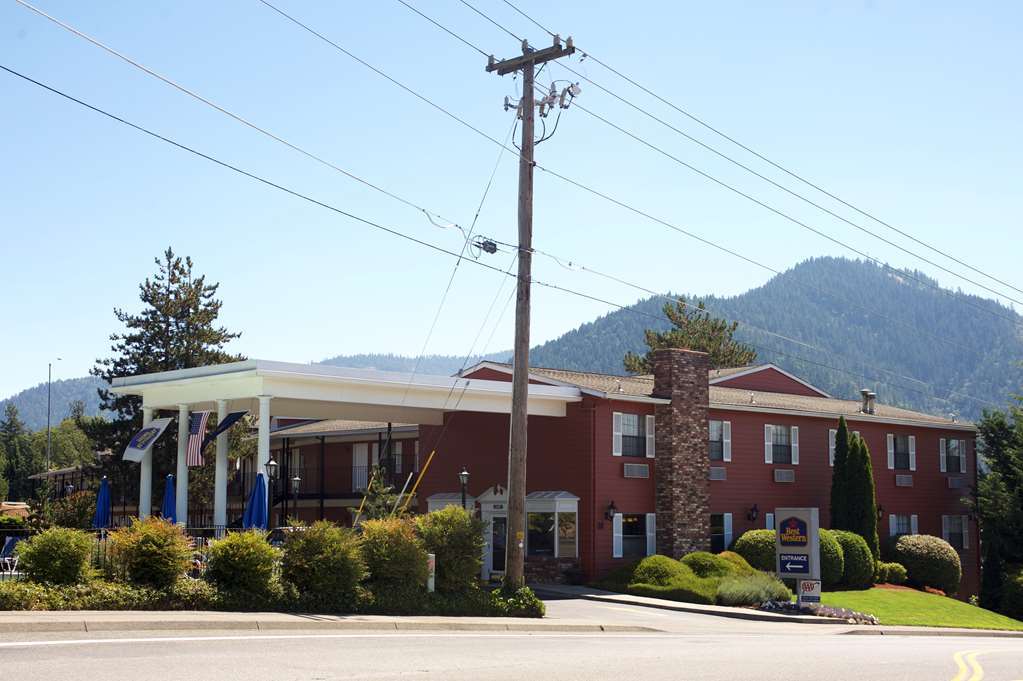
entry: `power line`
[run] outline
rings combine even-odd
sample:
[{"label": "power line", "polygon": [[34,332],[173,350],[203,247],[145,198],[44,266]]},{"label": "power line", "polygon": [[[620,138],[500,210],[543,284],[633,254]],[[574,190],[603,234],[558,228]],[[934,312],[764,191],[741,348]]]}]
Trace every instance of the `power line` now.
[{"label": "power line", "polygon": [[[653,97],[701,126],[795,179],[875,222],[948,259],[1019,293],[1023,293],[1023,290],[997,277],[975,267],[947,252],[937,248],[905,231],[843,199],[797,173],[783,166],[732,137],[698,117],[661,96],[584,50],[582,58],[588,58],[647,94]],[[518,7],[508,0],[502,0],[521,15],[546,32],[555,35]],[[568,69],[609,94],[617,96],[578,72]]]},{"label": "power line", "polygon": [[[269,187],[366,225],[417,244],[436,252],[463,259],[463,255],[352,213],[250,172],[134,123],[12,69],[0,64],[0,69],[81,106],[142,133]],[[660,321],[660,317],[586,293],[548,282],[532,280],[534,284],[596,302]],[[762,348],[780,355],[862,378],[867,376],[780,351],[762,344]],[[468,260],[474,264],[516,279],[517,276],[498,267],[472,259]],[[894,383],[881,381],[886,384],[899,387],[940,399],[925,391]]]},{"label": "power line", "polygon": [[481,17],[516,40],[521,43],[523,39],[481,11],[465,0],[460,0],[460,2]]},{"label": "power line", "polygon": [[470,42],[461,36],[455,33],[411,5],[404,0],[396,0],[410,10],[436,26],[464,44],[475,50],[485,57],[491,56],[475,44]]}]

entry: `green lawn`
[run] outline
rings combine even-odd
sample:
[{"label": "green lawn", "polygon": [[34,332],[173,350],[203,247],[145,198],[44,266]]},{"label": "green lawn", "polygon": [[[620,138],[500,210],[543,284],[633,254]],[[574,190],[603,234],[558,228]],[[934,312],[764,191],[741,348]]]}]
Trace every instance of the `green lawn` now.
[{"label": "green lawn", "polygon": [[955,599],[913,590],[874,589],[862,591],[835,591],[822,593],[822,604],[841,607],[876,616],[881,624],[1013,630],[1023,631],[1023,622],[969,604]]}]

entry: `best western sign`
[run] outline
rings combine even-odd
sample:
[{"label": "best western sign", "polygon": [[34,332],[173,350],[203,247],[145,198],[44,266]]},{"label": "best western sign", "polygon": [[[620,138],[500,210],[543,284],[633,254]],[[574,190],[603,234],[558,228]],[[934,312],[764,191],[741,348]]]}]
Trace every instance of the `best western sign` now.
[{"label": "best western sign", "polygon": [[819,542],[819,513],[817,508],[779,508],[775,510],[776,526],[776,563],[778,576],[786,578],[820,580]]}]

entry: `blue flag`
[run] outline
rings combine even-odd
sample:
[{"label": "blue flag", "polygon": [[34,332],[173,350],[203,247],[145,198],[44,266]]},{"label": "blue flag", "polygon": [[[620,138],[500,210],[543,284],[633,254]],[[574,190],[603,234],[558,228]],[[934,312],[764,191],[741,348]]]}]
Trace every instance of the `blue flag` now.
[{"label": "blue flag", "polygon": [[242,418],[247,412],[246,410],[229,413],[224,419],[219,422],[214,430],[205,437],[202,443],[202,449],[215,440],[217,436],[223,433]]}]

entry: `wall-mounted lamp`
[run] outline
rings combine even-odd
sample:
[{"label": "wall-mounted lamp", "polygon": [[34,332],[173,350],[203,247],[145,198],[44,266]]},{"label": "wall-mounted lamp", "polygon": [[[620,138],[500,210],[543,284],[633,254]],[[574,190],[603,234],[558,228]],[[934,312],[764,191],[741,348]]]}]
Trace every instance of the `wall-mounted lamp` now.
[{"label": "wall-mounted lamp", "polygon": [[877,515],[877,519],[880,520],[882,519],[885,513],[885,510],[883,506],[879,504],[877,507],[876,511]]},{"label": "wall-mounted lamp", "polygon": [[618,510],[615,505],[613,499],[609,504],[605,512],[604,516],[606,520],[611,521],[618,512]]},{"label": "wall-mounted lamp", "polygon": [[752,507],[748,510],[746,518],[751,522],[756,522],[759,516],[759,511],[758,506],[755,502]]}]

